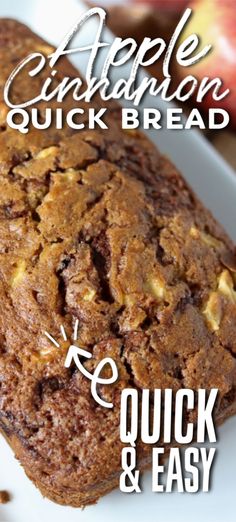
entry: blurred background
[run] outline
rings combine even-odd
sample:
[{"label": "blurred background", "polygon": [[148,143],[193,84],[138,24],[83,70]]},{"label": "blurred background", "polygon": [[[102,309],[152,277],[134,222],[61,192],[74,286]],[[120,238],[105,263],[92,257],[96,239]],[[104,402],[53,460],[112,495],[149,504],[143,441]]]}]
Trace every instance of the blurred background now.
[{"label": "blurred background", "polygon": [[[212,78],[220,77],[231,92],[219,105],[230,113],[231,125],[222,131],[204,131],[205,135],[232,166],[236,169],[236,0],[125,0],[101,0],[96,2],[87,1],[88,5],[100,5],[106,7],[108,14],[108,25],[114,34],[123,37],[130,36],[135,38],[137,42],[141,42],[146,35],[152,38],[160,36],[168,42],[185,8],[190,6],[194,11],[189,23],[186,34],[197,33],[203,44],[211,44],[215,47],[206,59],[192,67],[186,74],[192,74],[200,79],[205,76]],[[150,74],[162,80],[162,65],[160,62],[150,69]],[[183,76],[183,71],[173,65],[172,72],[174,83],[178,84]],[[210,104],[206,102],[200,108],[202,114],[206,111]],[[185,104],[184,110],[188,111],[192,107]],[[193,97],[189,103],[195,104]]]}]

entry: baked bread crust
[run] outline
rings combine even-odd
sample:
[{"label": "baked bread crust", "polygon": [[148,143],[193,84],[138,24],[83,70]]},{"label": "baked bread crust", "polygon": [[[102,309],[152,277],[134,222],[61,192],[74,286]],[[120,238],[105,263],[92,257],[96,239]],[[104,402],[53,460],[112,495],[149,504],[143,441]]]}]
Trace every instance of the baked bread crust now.
[{"label": "baked bread crust", "polygon": [[[119,407],[121,390],[128,386],[153,389],[158,388],[219,388],[219,398],[215,413],[217,423],[236,412],[236,270],[235,247],[220,226],[198,200],[176,169],[141,133],[121,131],[120,110],[114,103],[109,105],[109,131],[89,131],[73,132],[69,129],[40,131],[33,129],[26,136],[4,126],[6,108],[2,99],[4,84],[15,63],[33,51],[40,50],[48,54],[53,49],[23,25],[13,20],[3,19],[0,23],[1,98],[0,103],[0,350],[0,426],[27,474],[45,496],[61,504],[85,507],[118,485],[122,444],[119,439]],[[116,361],[119,371],[119,381],[111,386],[102,386],[100,392],[104,398],[114,402],[113,410],[101,408],[91,397],[89,382],[76,370],[63,368],[68,343],[62,342],[59,350],[43,335],[46,330],[58,340],[60,324],[70,336],[77,318],[80,323],[78,343],[94,354],[87,366],[91,371],[103,357],[109,355]],[[29,80],[24,71],[19,78],[12,94],[17,101],[37,92],[42,77]],[[150,448],[138,443],[139,468],[147,468],[150,458]],[[65,59],[60,64],[61,76],[77,76],[78,72]],[[65,111],[74,105],[69,96],[64,103]]]}]

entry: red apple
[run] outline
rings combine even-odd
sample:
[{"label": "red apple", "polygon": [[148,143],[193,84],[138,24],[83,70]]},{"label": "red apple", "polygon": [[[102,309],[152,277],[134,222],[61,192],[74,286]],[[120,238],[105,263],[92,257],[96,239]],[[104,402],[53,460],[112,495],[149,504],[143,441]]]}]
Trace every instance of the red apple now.
[{"label": "red apple", "polygon": [[219,76],[224,83],[224,89],[229,88],[230,92],[227,96],[220,101],[214,101],[210,95],[205,97],[202,103],[203,108],[216,107],[222,107],[228,111],[231,119],[231,125],[236,128],[236,0],[193,0],[189,5],[193,10],[192,15],[181,38],[181,41],[191,34],[195,33],[200,37],[201,43],[201,48],[208,44],[212,44],[213,48],[207,56],[193,66],[185,68],[181,67],[179,70],[180,75],[185,76],[192,74],[200,80],[206,76],[212,79]]},{"label": "red apple", "polygon": [[181,12],[186,6],[188,2],[188,0],[131,0],[135,3],[143,4],[148,5],[156,9],[167,11]]}]

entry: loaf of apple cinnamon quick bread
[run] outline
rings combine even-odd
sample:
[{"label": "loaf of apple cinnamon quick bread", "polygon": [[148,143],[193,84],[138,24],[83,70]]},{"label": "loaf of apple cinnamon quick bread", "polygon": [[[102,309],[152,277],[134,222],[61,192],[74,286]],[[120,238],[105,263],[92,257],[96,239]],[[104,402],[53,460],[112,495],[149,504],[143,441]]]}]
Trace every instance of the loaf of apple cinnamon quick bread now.
[{"label": "loaf of apple cinnamon quick bread", "polygon": [[[6,108],[3,101],[3,87],[10,73],[18,62],[32,52],[39,51],[47,55],[53,49],[23,25],[13,20],[3,19],[0,23],[0,264],[0,427],[31,480],[38,486],[44,495],[61,504],[84,506],[93,502],[119,484],[122,445],[119,438],[120,398],[122,389],[130,386],[139,389],[172,388],[174,393],[181,388],[219,388],[214,416],[218,423],[236,411],[236,264],[235,247],[220,226],[198,200],[176,169],[142,133],[122,131],[119,106],[111,104],[107,116],[109,130],[73,131],[67,127],[57,131],[53,126],[44,131],[31,128],[28,134],[23,134],[6,126]],[[92,359],[85,364],[92,372],[101,359],[109,355],[116,363],[120,374],[115,384],[99,386],[100,396],[115,405],[109,409],[101,406],[92,398],[89,380],[75,367],[65,368],[64,363],[76,321],[79,325],[77,344],[92,353]],[[31,98],[39,92],[46,71],[32,79],[24,68],[12,87],[11,97],[16,103]],[[139,470],[148,467],[151,448],[139,442],[137,447]],[[60,76],[76,77],[79,73],[65,60],[60,60]],[[68,94],[63,106],[65,111],[76,104]],[[68,342],[59,333],[62,324],[67,335]],[[59,347],[51,342],[45,331],[58,341]],[[43,115],[46,106],[41,102],[40,109]],[[93,105],[102,103],[97,98]]]}]

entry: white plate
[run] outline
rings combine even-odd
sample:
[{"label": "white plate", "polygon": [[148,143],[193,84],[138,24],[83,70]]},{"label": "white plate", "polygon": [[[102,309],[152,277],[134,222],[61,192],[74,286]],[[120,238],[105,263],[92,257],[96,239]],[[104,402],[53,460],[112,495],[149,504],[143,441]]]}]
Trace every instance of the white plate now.
[{"label": "white plate", "polygon": [[[178,493],[164,494],[151,493],[151,480],[150,473],[146,473],[143,482],[143,493],[134,495],[123,494],[117,490],[103,498],[96,506],[88,507],[84,511],[58,506],[43,498],[35,487],[29,481],[4,440],[0,437],[0,489],[7,489],[13,494],[13,500],[8,504],[0,507],[0,522],[76,522],[103,522],[108,519],[114,522],[143,522],[143,520],[165,522],[200,522],[235,522],[234,508],[236,456],[235,447],[236,418],[232,418],[218,431],[217,458],[213,472],[211,493],[183,494]],[[199,133],[194,131],[162,131],[149,132],[150,137],[157,143],[158,147],[172,159],[201,198],[225,227],[232,238],[236,241],[236,176],[230,168]],[[58,43],[85,7],[78,0],[0,0],[0,16],[8,16],[16,18],[30,25],[34,30],[53,43]],[[78,57],[73,60],[82,70],[86,59]],[[145,106],[154,106],[154,100],[146,97]],[[166,105],[158,100],[157,106],[164,109]],[[86,38],[90,38],[94,32],[90,31]],[[106,32],[106,38],[111,37]]]}]

